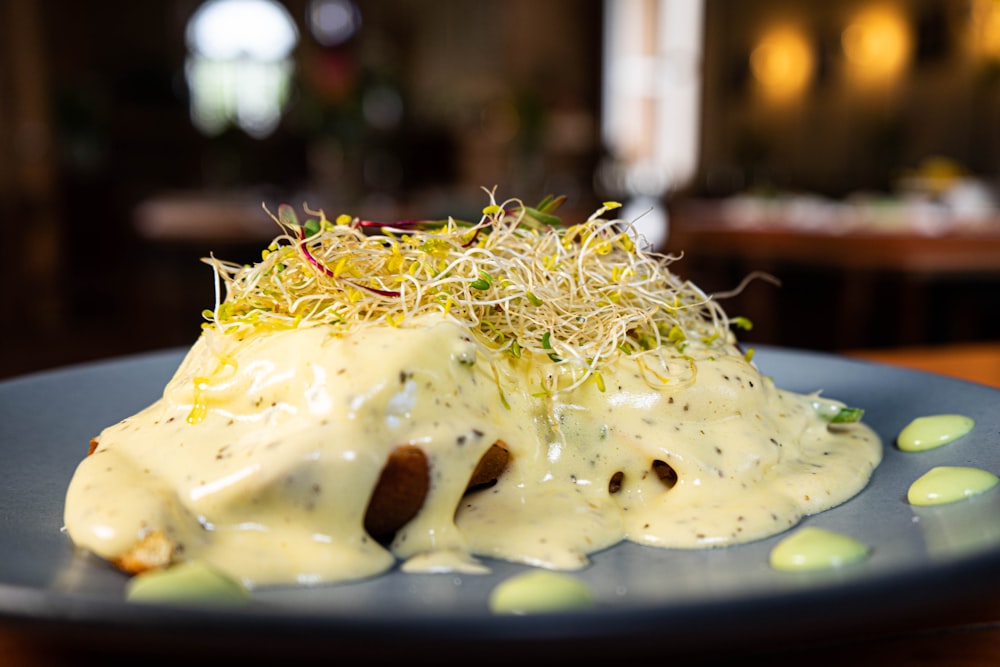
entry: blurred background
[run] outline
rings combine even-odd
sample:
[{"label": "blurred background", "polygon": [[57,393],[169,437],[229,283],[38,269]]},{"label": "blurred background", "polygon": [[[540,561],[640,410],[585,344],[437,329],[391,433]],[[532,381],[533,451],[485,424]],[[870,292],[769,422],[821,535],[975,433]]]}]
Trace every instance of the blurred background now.
[{"label": "blurred background", "polygon": [[202,256],[252,262],[277,230],[262,208],[285,202],[386,221],[410,216],[477,215],[485,202],[484,186],[530,202],[550,193],[568,195],[567,214],[587,215],[606,199],[621,200],[653,247],[677,255],[676,272],[727,296],[724,307],[755,322],[745,341],[826,350],[1000,340],[1000,0],[884,0],[819,3],[779,0],[145,0],[5,0],[0,3],[0,227],[3,241],[0,376],[193,342],[215,297],[212,273]]}]

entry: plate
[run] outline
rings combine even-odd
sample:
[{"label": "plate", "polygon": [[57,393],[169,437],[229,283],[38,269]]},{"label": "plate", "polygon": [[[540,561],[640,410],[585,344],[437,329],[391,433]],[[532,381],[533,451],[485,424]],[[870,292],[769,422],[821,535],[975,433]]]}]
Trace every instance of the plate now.
[{"label": "plate", "polygon": [[[250,604],[236,608],[187,608],[125,603],[123,593],[126,577],[99,561],[75,554],[61,528],[64,491],[93,434],[155,401],[185,352],[178,349],[76,366],[0,382],[0,616],[27,629],[58,630],[63,638],[105,646],[175,647],[177,637],[231,651],[322,651],[411,654],[415,647],[446,647],[455,654],[492,645],[492,652],[550,649],[566,659],[571,649],[592,658],[602,646],[619,658],[668,647],[672,655],[711,646],[716,650],[806,638],[832,638],[920,618],[984,599],[1000,588],[1000,490],[951,505],[917,511],[904,500],[908,484],[935,465],[965,465],[1000,472],[1000,391],[960,380],[825,354],[767,346],[758,348],[754,361],[783,388],[799,392],[816,391],[866,409],[865,419],[884,439],[885,457],[868,486],[858,497],[802,522],[848,534],[870,545],[871,557],[859,565],[811,574],[780,573],[767,566],[768,553],[780,536],[745,545],[702,551],[665,550],[624,543],[594,555],[591,567],[575,574],[592,588],[600,604],[584,611],[523,616],[493,616],[486,605],[490,591],[502,580],[527,568],[491,561],[491,575],[391,574],[351,584],[258,591]],[[961,439],[931,452],[904,453],[895,448],[895,436],[913,417],[939,413],[961,413],[976,419],[976,429]]]}]

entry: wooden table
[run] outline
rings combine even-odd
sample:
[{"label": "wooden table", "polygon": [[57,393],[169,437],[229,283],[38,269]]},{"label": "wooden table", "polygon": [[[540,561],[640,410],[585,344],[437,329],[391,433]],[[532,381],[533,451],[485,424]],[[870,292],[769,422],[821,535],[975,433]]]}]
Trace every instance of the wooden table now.
[{"label": "wooden table", "polygon": [[738,257],[757,262],[792,261],[806,264],[853,270],[891,270],[917,275],[988,273],[1000,275],[1000,221],[960,224],[933,232],[901,227],[868,228],[863,226],[803,227],[783,220],[763,218],[746,221],[730,215],[723,205],[693,201],[679,204],[671,210],[669,248],[700,257]]},{"label": "wooden table", "polygon": [[967,342],[939,346],[929,345],[902,347],[878,350],[872,349],[847,350],[845,354],[868,360],[950,376],[1000,388],[1000,343],[992,342]]},{"label": "wooden table", "polygon": [[[927,619],[911,626],[838,639],[834,642],[810,643],[792,648],[761,648],[759,652],[740,655],[740,664],[766,664],[772,667],[807,665],[811,667],[885,667],[889,665],[906,665],[910,667],[983,667],[1000,665],[1000,600],[984,598],[958,610],[950,609],[940,617]],[[983,344],[848,351],[848,355],[873,361],[943,373],[1000,388],[1000,342]],[[7,667],[21,666],[56,667],[81,664],[80,656],[61,647],[59,635],[30,635],[15,626],[0,625],[0,665]],[[691,664],[679,656],[672,656],[670,646],[665,646],[652,657],[662,659],[662,664]],[[177,655],[145,655],[140,664],[178,664]],[[480,654],[475,659],[435,660],[436,664],[459,662],[468,665],[499,664]],[[599,656],[602,660],[629,655],[627,647],[612,647],[608,656]],[[211,665],[227,664],[226,656],[212,655]],[[185,658],[186,663],[203,661],[207,654],[198,654]],[[365,655],[351,655],[351,662],[365,664]],[[256,663],[243,655],[234,664],[246,665]],[[528,653],[524,655],[525,664],[534,664]],[[267,663],[274,656],[266,656],[258,664]],[[822,618],[822,610],[817,610],[817,618]]]},{"label": "wooden table", "polygon": [[[895,311],[895,341],[901,344],[921,342],[929,325],[941,326],[951,303],[936,304],[939,322],[930,322],[932,313],[928,287],[948,281],[1000,280],[1000,219],[945,227],[934,233],[902,227],[876,228],[836,225],[829,227],[795,225],[784,219],[762,217],[747,221],[731,214],[724,204],[710,202],[692,201],[678,203],[670,211],[670,232],[665,251],[681,255],[685,273],[697,282],[720,263],[728,263],[744,275],[756,271],[780,274],[781,268],[794,267],[825,270],[840,277],[835,294],[830,295],[829,322],[817,323],[835,328],[835,344],[841,348],[867,344],[859,336],[861,321],[883,308]],[[770,290],[755,297],[764,324],[779,321],[776,304],[778,294]],[[892,301],[879,300],[872,286],[881,276],[893,279],[896,289]]]}]

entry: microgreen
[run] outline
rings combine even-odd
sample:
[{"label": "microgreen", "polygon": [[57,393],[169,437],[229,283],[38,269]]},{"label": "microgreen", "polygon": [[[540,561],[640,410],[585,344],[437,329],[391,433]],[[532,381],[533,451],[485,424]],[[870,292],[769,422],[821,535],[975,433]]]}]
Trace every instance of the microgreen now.
[{"label": "microgreen", "polygon": [[603,216],[621,205],[606,201],[591,217],[567,225],[558,214],[567,198],[547,196],[532,207],[517,199],[500,201],[488,190],[489,199],[477,223],[450,217],[439,219],[407,219],[386,223],[340,213],[329,219],[323,212],[281,204],[273,217],[281,231],[255,264],[245,266],[208,258],[225,287],[225,298],[204,314],[209,326],[246,334],[258,330],[325,325],[344,331],[373,326],[405,327],[430,315],[460,324],[485,346],[506,351],[511,363],[544,355],[571,378],[553,385],[554,392],[591,380],[603,385],[600,369],[615,358],[628,357],[640,363],[647,354],[662,354],[661,344],[674,356],[692,344],[739,355],[730,328],[747,326],[743,318],[729,319],[716,301],[669,271],[674,258],[642,249],[631,242],[630,222]]},{"label": "microgreen", "polygon": [[861,408],[849,407],[845,407],[837,412],[838,413],[829,419],[830,423],[838,424],[859,422],[862,418],[865,411]]}]

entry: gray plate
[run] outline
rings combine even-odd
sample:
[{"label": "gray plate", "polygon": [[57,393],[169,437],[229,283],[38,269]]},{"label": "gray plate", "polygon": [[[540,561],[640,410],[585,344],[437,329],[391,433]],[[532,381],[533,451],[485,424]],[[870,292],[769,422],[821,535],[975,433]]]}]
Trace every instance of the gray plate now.
[{"label": "gray plate", "polygon": [[[123,601],[124,576],[102,563],[74,554],[61,528],[63,493],[93,434],[156,400],[184,352],[176,350],[78,366],[0,382],[0,616],[31,630],[58,630],[62,638],[88,644],[170,648],[178,636],[232,653],[233,645],[258,657],[265,648],[283,652],[337,649],[339,655],[411,654],[415,647],[443,646],[460,655],[469,644],[494,647],[492,655],[529,646],[568,657],[570,648],[592,658],[603,646],[619,658],[669,645],[672,655],[710,645],[719,650],[791,640],[840,637],[917,618],[988,597],[1000,587],[1000,491],[955,504],[918,512],[904,501],[908,484],[935,465],[970,465],[1000,473],[1000,391],[973,383],[823,354],[759,347],[755,361],[784,388],[802,392],[816,391],[866,409],[866,421],[881,434],[887,451],[868,488],[853,500],[803,522],[849,534],[872,546],[872,557],[861,565],[819,574],[782,574],[767,567],[768,553],[780,536],[748,545],[708,551],[673,551],[622,544],[594,556],[592,566],[578,575],[594,589],[601,605],[585,612],[524,617],[492,617],[487,608],[488,593],[501,580],[524,568],[495,562],[489,576],[407,575],[395,573],[355,584],[258,592],[250,605],[237,609],[189,609],[129,604]],[[950,412],[968,414],[978,422],[972,434],[942,448],[918,454],[898,452],[893,443],[897,432],[915,416]]]}]

